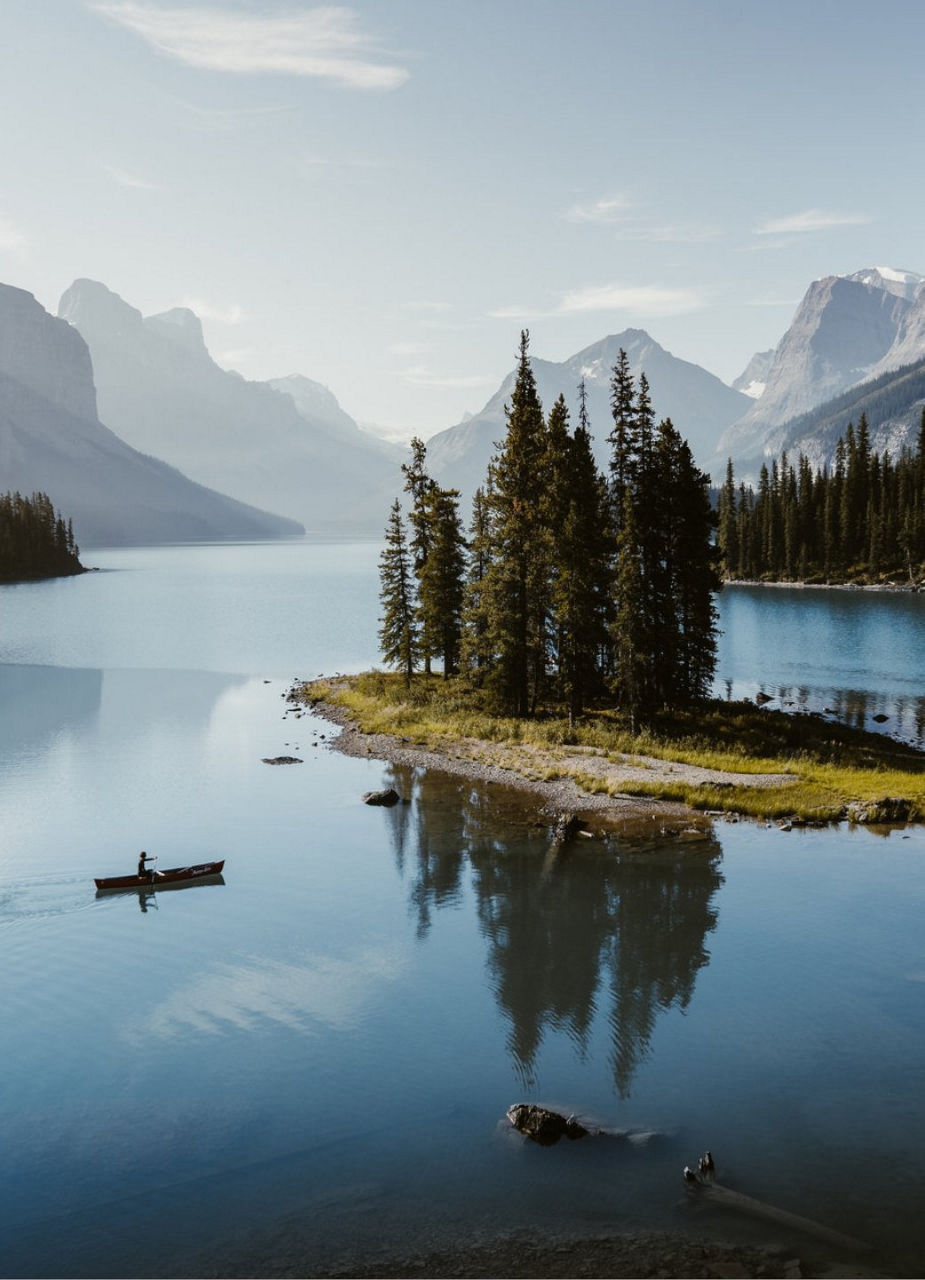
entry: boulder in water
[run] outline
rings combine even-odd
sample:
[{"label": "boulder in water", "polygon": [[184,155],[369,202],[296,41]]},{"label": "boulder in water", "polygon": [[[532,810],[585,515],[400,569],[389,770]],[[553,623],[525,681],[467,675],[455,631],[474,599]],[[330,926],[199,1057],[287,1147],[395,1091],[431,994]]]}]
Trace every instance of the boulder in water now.
[{"label": "boulder in water", "polygon": [[565,1117],[536,1104],[512,1104],[507,1111],[507,1118],[517,1130],[542,1145],[552,1145],[564,1136],[572,1140],[587,1136],[589,1130],[580,1124],[574,1116]]}]

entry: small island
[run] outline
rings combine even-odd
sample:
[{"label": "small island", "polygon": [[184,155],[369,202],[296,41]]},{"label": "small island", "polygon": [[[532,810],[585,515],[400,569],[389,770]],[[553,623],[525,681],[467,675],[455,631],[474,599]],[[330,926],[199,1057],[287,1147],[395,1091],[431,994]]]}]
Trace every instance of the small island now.
[{"label": "small island", "polygon": [[75,575],[85,571],[79,559],[79,549],[75,540],[72,523],[56,511],[48,495],[38,491],[28,498],[17,493],[0,494],[0,583],[12,583]]},{"label": "small island", "polygon": [[483,781],[507,784],[534,793],[546,814],[576,812],[604,828],[638,828],[641,822],[683,830],[696,813],[758,819],[794,826],[847,820],[859,823],[893,823],[925,819],[925,753],[880,734],[855,729],[818,714],[773,710],[748,702],[704,701],[695,708],[658,713],[644,730],[633,732],[621,711],[601,709],[570,725],[567,715],[551,706],[528,719],[494,715],[480,709],[480,697],[459,678],[419,677],[410,691],[398,675],[375,671],[363,675],[315,680],[296,686],[289,696],[343,727],[333,747],[349,754],[438,769]]},{"label": "small island", "polygon": [[[625,350],[613,370],[609,477],[595,464],[583,382],[579,386],[579,421],[573,432],[563,396],[543,415],[528,354],[529,334],[522,332],[517,373],[507,411],[507,431],[475,496],[469,537],[462,532],[456,491],[442,488],[428,475],[424,442],[412,441],[412,462],[403,465],[411,534],[407,536],[400,500],[393,505],[380,564],[380,648],[394,674],[379,671],[298,685],[288,695],[342,725],[337,749],[531,790],[558,819],[594,812],[598,825],[655,822],[667,829],[689,827],[694,812],[775,820],[786,826],[847,820],[862,823],[911,821],[925,818],[925,753],[881,735],[848,728],[825,715],[769,709],[767,695],[752,702],[725,702],[709,697],[716,664],[716,607],[725,542],[715,531],[734,527],[736,507],[721,504],[719,522],[709,502],[709,478],[695,466],[689,447],[669,420],[654,423],[648,382],[632,378]],[[869,454],[852,446],[848,488],[853,493]],[[919,524],[910,519],[908,548],[918,554]],[[919,474],[922,450],[902,465]]]}]

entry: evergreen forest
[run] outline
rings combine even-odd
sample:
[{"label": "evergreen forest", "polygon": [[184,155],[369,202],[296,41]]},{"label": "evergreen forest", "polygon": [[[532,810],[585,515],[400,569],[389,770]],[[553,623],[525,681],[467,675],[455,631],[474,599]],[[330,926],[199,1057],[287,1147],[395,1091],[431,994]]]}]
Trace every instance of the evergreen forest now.
[{"label": "evergreen forest", "polygon": [[856,430],[851,423],[837,443],[832,467],[814,471],[802,453],[795,464],[785,454],[761,468],[757,489],[736,483],[731,459],[718,498],[718,541],[725,575],[732,580],[828,582],[876,582],[899,579],[914,584],[925,575],[925,414],[923,410],[915,449],[905,449],[897,459],[871,451],[867,419],[862,413]]},{"label": "evergreen forest", "polygon": [[695,466],[689,447],[669,419],[655,423],[646,375],[634,379],[624,350],[612,372],[609,472],[602,475],[594,459],[584,386],[580,383],[578,421],[573,425],[563,396],[544,413],[529,360],[529,333],[523,332],[503,440],[497,444],[482,485],[475,493],[469,529],[463,527],[457,490],[441,488],[428,474],[425,445],[414,440],[411,461],[403,466],[407,514],[397,497],[390,514],[380,563],[381,649],[386,661],[409,682],[438,662],[446,679],[454,675],[490,709],[523,718],[548,708],[567,710],[570,721],[591,707],[617,706],[633,725],[664,708],[686,705],[709,694],[716,660],[716,612],[713,596],[720,587],[708,477]]},{"label": "evergreen forest", "polygon": [[0,495],[0,582],[14,582],[83,573],[70,519],[66,521],[55,509],[47,494],[39,492],[25,498],[17,492]]}]

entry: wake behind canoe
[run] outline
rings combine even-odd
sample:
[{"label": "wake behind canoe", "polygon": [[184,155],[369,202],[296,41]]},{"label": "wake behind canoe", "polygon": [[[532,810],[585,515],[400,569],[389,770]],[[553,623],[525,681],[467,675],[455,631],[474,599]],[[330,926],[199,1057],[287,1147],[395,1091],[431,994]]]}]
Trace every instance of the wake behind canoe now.
[{"label": "wake behind canoe", "polygon": [[95,884],[98,891],[129,889],[155,889],[162,885],[184,881],[196,880],[220,875],[224,866],[224,860],[169,869],[142,875],[133,875],[105,878],[95,878]]}]

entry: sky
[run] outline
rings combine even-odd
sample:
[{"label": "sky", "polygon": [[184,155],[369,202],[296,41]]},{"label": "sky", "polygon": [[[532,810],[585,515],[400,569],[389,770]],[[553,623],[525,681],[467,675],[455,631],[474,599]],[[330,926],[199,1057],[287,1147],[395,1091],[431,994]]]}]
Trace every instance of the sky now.
[{"label": "sky", "polygon": [[633,0],[385,0],[322,6],[300,0],[9,0],[0,7],[0,281],[27,289],[51,312],[75,277],[98,279],[146,315],[183,305],[198,312],[212,357],[250,379],[301,373],[329,386],[348,413],[397,437],[427,436],[480,409],[513,365],[521,328],[529,328],[533,355],[558,361],[625,327],[645,328],[663,347],[731,382],[756,351],[776,345],[811,280],[876,264],[925,272],[923,126],[920,84],[925,17],[922,0]]}]

